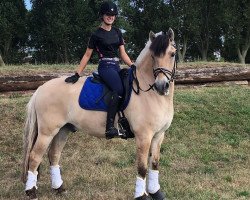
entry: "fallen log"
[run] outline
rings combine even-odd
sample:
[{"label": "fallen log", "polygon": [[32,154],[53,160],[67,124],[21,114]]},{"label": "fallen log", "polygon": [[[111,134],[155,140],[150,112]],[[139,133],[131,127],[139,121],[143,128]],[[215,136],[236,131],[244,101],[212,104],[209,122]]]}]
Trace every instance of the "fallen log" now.
[{"label": "fallen log", "polygon": [[[202,84],[218,82],[242,81],[246,81],[250,82],[250,67],[219,67],[215,68],[207,68],[177,69],[176,78],[176,85]],[[50,73],[48,74],[40,74],[29,76],[0,76],[0,92],[15,91],[35,90],[41,85],[51,79],[63,76],[68,76],[72,74],[60,73]]]},{"label": "fallen log", "polygon": [[219,67],[215,68],[206,68],[188,69],[184,69],[178,70],[176,77],[176,83],[179,84],[198,84],[215,82],[236,81],[242,81],[246,80],[249,81],[250,79],[250,67]]},{"label": "fallen log", "polygon": [[0,76],[0,92],[17,91],[35,90],[36,89],[41,85],[50,80],[54,78],[57,78],[63,76],[69,76],[72,74],[58,73],[59,74],[53,73],[50,73],[46,74],[41,74],[25,76]]}]

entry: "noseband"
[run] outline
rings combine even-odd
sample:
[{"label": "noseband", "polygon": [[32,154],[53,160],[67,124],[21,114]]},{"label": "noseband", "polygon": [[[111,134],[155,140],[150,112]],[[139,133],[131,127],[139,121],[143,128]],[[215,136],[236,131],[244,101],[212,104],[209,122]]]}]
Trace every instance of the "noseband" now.
[{"label": "noseband", "polygon": [[173,70],[171,71],[165,68],[161,67],[159,67],[153,70],[153,73],[155,78],[161,73],[163,73],[170,82],[174,82],[173,81],[175,78],[176,71],[177,65],[177,63],[175,59]]}]

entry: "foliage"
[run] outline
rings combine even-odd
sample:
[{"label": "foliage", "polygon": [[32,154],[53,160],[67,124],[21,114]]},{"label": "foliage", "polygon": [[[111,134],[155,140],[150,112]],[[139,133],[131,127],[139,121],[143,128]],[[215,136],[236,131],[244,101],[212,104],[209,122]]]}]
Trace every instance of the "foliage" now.
[{"label": "foliage", "polygon": [[[152,1],[140,0],[118,0],[114,1],[118,6],[119,14],[114,25],[123,30],[126,48],[130,57],[135,60],[148,38],[149,31],[153,30],[154,32],[165,31],[170,27],[174,29],[180,61],[191,60],[214,60],[214,52],[220,52],[223,60],[232,61],[249,62],[250,58],[250,54],[248,50],[250,45],[250,4],[249,0],[242,0],[238,1],[230,0],[180,0],[176,1],[170,0],[156,0]],[[9,63],[14,63],[21,60],[20,56],[24,53],[24,46],[28,47],[38,63],[78,63],[85,51],[91,33],[99,26],[98,11],[102,0],[31,0],[33,8],[29,11],[25,10],[23,0],[5,0],[0,2],[0,29],[0,49],[3,60]],[[95,54],[90,61],[95,63],[97,59]],[[27,38],[27,31],[29,35]]]},{"label": "foliage", "polygon": [[25,42],[27,41],[27,32],[26,17],[27,11],[25,8],[24,0],[2,0],[4,1],[0,1],[0,55],[5,63],[19,63],[24,53]]},{"label": "foliage", "polygon": [[241,0],[237,1],[231,0],[227,0],[229,1],[223,1],[223,6],[225,10],[224,15],[224,20],[225,24],[224,28],[225,38],[225,51],[231,52],[225,57],[227,58],[230,56],[236,57],[233,55],[237,55],[241,63],[245,63],[245,58],[246,60],[247,53],[250,47],[250,1],[246,0]]},{"label": "foliage", "polygon": [[191,38],[194,38],[194,33],[197,32],[197,18],[194,17],[196,10],[194,6],[188,1],[184,0],[179,0],[181,1],[174,1],[172,6],[173,6],[171,10],[171,14],[173,17],[169,19],[171,24],[170,26],[174,28],[176,37],[177,49],[177,51],[180,62],[183,62],[185,58],[187,49],[188,49],[194,40]]},{"label": "foliage", "polygon": [[30,15],[30,30],[31,36],[30,45],[33,46],[36,51],[34,56],[41,62],[54,63],[65,63],[77,61],[81,58],[83,51],[86,47],[91,31],[93,30],[91,26],[96,22],[97,15],[94,11],[96,5],[88,1],[75,0],[71,1],[67,0],[32,0],[33,6]]},{"label": "foliage", "polygon": [[168,20],[169,18],[169,6],[161,0],[150,1],[138,0],[140,1],[134,0],[120,0],[119,3],[122,9],[121,12],[121,16],[126,20],[127,24],[128,40],[129,42],[128,47],[132,49],[131,53],[134,58],[137,56],[144,46],[146,41],[148,40],[148,35],[151,29],[156,32],[163,31],[167,31],[169,26]]}]

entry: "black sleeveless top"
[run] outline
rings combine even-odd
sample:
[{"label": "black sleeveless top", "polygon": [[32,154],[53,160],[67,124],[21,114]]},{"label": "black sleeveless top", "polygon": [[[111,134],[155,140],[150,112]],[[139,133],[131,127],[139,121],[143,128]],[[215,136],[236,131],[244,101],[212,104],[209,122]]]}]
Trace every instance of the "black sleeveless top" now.
[{"label": "black sleeveless top", "polygon": [[88,48],[93,49],[98,53],[99,59],[102,58],[110,58],[119,57],[118,51],[119,47],[119,46],[124,45],[124,42],[121,31],[118,28],[112,27],[110,31],[107,31],[100,27],[92,34],[89,40],[88,47]]}]

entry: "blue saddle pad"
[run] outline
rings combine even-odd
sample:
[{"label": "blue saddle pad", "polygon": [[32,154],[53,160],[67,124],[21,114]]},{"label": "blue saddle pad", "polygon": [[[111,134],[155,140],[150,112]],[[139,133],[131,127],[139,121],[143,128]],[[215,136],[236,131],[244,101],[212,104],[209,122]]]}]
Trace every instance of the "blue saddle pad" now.
[{"label": "blue saddle pad", "polygon": [[81,108],[85,109],[90,110],[107,111],[107,106],[105,102],[104,103],[104,98],[102,97],[104,93],[104,85],[100,83],[95,83],[90,80],[94,77],[88,77],[85,82],[82,88],[79,98],[79,104]]},{"label": "blue saddle pad", "polygon": [[[107,111],[107,104],[105,100],[104,101],[105,91],[105,85],[102,83],[97,83],[92,81],[93,77],[91,76],[86,79],[86,80],[84,84],[80,93],[79,99],[79,103],[80,107],[87,110],[106,111]],[[120,110],[124,110],[127,106],[129,102],[132,91],[132,84],[133,80],[132,73],[133,69],[129,69],[128,77],[129,79],[129,87],[127,92],[128,92],[125,99],[123,99],[123,102],[119,109]]]}]

